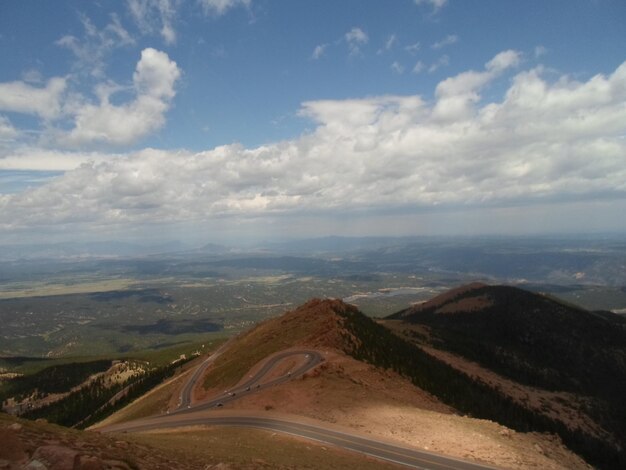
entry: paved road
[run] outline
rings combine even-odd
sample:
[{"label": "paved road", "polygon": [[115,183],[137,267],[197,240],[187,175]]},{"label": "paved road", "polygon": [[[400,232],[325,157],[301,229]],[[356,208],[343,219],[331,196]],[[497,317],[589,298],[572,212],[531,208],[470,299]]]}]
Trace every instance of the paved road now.
[{"label": "paved road", "polygon": [[381,459],[414,468],[434,470],[482,470],[495,468],[427,452],[416,450],[326,428],[289,420],[256,416],[212,416],[203,412],[203,414],[169,415],[107,427],[105,432],[137,432],[176,427],[199,425],[222,426],[237,426],[257,428],[288,434],[309,439],[365,454]]},{"label": "paved road", "polygon": [[189,380],[185,384],[181,392],[178,409],[186,408],[191,404],[192,398],[192,392],[198,380],[203,374],[208,366],[214,362],[227,348],[231,341],[230,339],[219,348],[199,365]]},{"label": "paved road", "polygon": [[[189,379],[181,393],[181,404],[177,410],[158,416],[99,428],[99,432],[139,432],[160,429],[199,425],[222,426],[238,426],[264,429],[309,439],[372,456],[384,460],[414,468],[433,470],[482,470],[495,468],[385,442],[324,427],[300,422],[294,419],[249,415],[244,415],[222,411],[218,416],[205,410],[215,408],[246,395],[283,383],[298,377],[315,367],[324,360],[319,352],[312,350],[291,350],[276,354],[266,361],[258,372],[242,383],[218,396],[196,404],[191,403],[191,392],[207,366],[224,351],[225,345],[203,362]],[[283,375],[264,381],[267,375],[285,359],[300,356],[302,361],[297,368]]]},{"label": "paved road", "polygon": [[[208,400],[195,405],[191,405],[191,393],[197,382],[215,354],[203,362],[185,385],[181,394],[180,404],[177,410],[169,414],[188,413],[210,408],[214,408],[247,395],[288,381],[298,377],[315,367],[324,360],[319,352],[312,350],[289,350],[275,355],[265,362],[258,372],[244,382],[229,390]],[[283,375],[270,380],[263,381],[270,371],[276,367],[284,360],[293,357],[302,357],[303,361],[299,367]],[[219,354],[223,351],[220,347]]]}]

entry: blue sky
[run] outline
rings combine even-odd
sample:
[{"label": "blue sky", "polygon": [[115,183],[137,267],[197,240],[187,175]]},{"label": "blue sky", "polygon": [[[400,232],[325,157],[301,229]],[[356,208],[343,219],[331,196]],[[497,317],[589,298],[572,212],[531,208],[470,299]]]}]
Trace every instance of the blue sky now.
[{"label": "blue sky", "polygon": [[626,192],[626,2],[615,0],[526,1],[396,0],[391,1],[135,0],[109,2],[4,0],[0,10],[0,241],[151,237],[226,240],[280,236],[519,233],[623,232]]}]

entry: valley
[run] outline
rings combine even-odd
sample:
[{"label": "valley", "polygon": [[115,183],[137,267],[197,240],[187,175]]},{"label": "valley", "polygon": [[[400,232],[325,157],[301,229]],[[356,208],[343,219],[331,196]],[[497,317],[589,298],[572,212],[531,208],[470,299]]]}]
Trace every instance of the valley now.
[{"label": "valley", "polygon": [[[132,441],[186,447],[183,436],[203,443],[217,429],[261,428],[267,431],[243,431],[241,435],[266,432],[294,434],[344,448],[350,460],[363,453],[392,461],[405,451],[379,444],[411,448],[404,464],[423,466],[424,455],[455,459],[504,468],[588,468],[587,460],[600,468],[620,468],[623,437],[621,392],[624,388],[625,320],[619,314],[626,301],[620,265],[626,258],[616,243],[565,250],[557,257],[553,244],[535,240],[522,244],[508,240],[507,250],[471,240],[450,259],[447,242],[395,240],[398,245],[324,247],[280,247],[271,252],[151,255],[144,257],[4,261],[8,279],[0,286],[1,358],[0,394],[5,412],[75,427],[132,435]],[[543,265],[509,265],[521,251],[541,252]],[[261,464],[245,467],[241,460],[221,456],[220,460],[238,468],[265,468]],[[600,276],[595,265],[610,260],[617,267]],[[336,441],[337,433],[356,436],[351,444]],[[596,309],[591,313],[577,306],[581,300]],[[270,468],[279,461],[268,458]]]}]

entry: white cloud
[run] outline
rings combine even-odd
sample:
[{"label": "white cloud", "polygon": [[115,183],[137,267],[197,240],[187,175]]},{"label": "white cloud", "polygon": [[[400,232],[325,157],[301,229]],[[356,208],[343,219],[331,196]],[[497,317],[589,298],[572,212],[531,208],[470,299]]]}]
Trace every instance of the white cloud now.
[{"label": "white cloud", "polygon": [[143,34],[152,34],[158,31],[166,44],[174,44],[177,39],[177,34],[174,25],[176,19],[179,0],[127,0],[128,9],[135,22]]},{"label": "white cloud", "polygon": [[548,49],[545,46],[539,45],[537,46],[536,46],[534,50],[534,54],[535,58],[538,58],[543,56],[547,54],[548,53]]},{"label": "white cloud", "polygon": [[67,152],[26,146],[15,149],[9,151],[0,156],[0,170],[41,171],[69,171],[74,170],[85,164],[97,163],[116,158],[121,157],[121,155],[99,153],[97,152]]},{"label": "white cloud", "polygon": [[418,60],[414,66],[412,70],[412,73],[418,75],[416,74],[420,74],[423,71],[425,67],[423,63],[422,62]]},{"label": "white cloud", "polygon": [[415,4],[419,6],[420,5],[428,5],[432,6],[434,12],[435,12],[439,11],[442,7],[446,5],[447,1],[448,0],[414,0]]},{"label": "white cloud", "polygon": [[397,42],[397,36],[396,34],[392,34],[390,35],[389,35],[382,48],[377,51],[377,54],[381,54],[383,53],[391,50]]},{"label": "white cloud", "polygon": [[67,134],[60,139],[70,145],[80,145],[95,142],[103,142],[111,144],[128,144],[162,127],[171,100],[175,95],[175,84],[181,73],[175,62],[169,59],[168,54],[151,48],[143,49],[133,77],[133,87],[136,95],[134,100],[129,103],[118,105],[110,103],[109,98],[115,87],[102,86],[97,89],[101,101],[97,104],[80,104],[73,112],[75,116],[75,127]]},{"label": "white cloud", "polygon": [[421,47],[421,43],[417,42],[406,46],[405,47],[404,49],[411,54],[413,54],[413,55],[419,51]]},{"label": "white cloud", "polygon": [[24,82],[36,84],[39,84],[43,82],[43,78],[41,74],[42,73],[35,69],[29,69],[22,74],[22,78]]},{"label": "white cloud", "polygon": [[328,44],[322,44],[316,46],[312,54],[312,59],[316,60],[321,58],[325,53],[326,49],[328,46]]},{"label": "white cloud", "polygon": [[442,67],[448,66],[450,62],[449,58],[447,55],[443,55],[427,69],[429,73],[433,73]]},{"label": "white cloud", "polygon": [[458,40],[458,36],[456,35],[448,35],[443,39],[431,45],[431,48],[436,50],[440,49],[449,45],[455,44]]},{"label": "white cloud", "polygon": [[508,50],[499,53],[495,57],[485,64],[485,71],[481,72],[471,71],[464,72],[454,77],[448,78],[437,85],[436,90],[437,102],[432,113],[437,119],[456,120],[462,119],[470,115],[473,111],[473,105],[480,100],[479,90],[506,70],[519,64],[520,60],[520,52]]},{"label": "white cloud", "polygon": [[0,115],[0,141],[7,141],[14,140],[20,133],[14,128],[9,119],[4,116]]},{"label": "white cloud", "polygon": [[351,56],[359,55],[361,52],[360,47],[368,43],[369,39],[368,35],[360,28],[354,27],[348,32],[344,36],[349,48],[350,54]]},{"label": "white cloud", "polygon": [[112,50],[116,48],[134,44],[135,41],[122,25],[117,14],[110,15],[111,21],[100,31],[87,16],[83,15],[80,17],[85,33],[81,39],[71,35],[66,35],[56,41],[56,45],[68,48],[75,56],[77,60],[76,65],[79,70],[87,72],[96,77],[101,78],[105,75],[104,71],[105,67],[105,58]]},{"label": "white cloud", "polygon": [[405,67],[397,61],[395,61],[390,65],[392,72],[399,75],[404,73],[405,69]]},{"label": "white cloud", "polygon": [[36,115],[47,120],[53,119],[59,116],[62,110],[62,99],[67,87],[67,78],[55,77],[48,80],[44,87],[36,87],[21,81],[8,82],[0,83],[0,111],[16,112],[20,113]]},{"label": "white cloud", "polygon": [[204,10],[206,14],[217,16],[223,15],[229,10],[234,8],[238,6],[249,8],[253,0],[198,0]]},{"label": "white cloud", "polygon": [[[284,214],[303,216],[308,214],[353,213],[364,210],[374,214],[391,208],[496,207],[552,203],[557,200],[623,200],[626,193],[626,62],[609,75],[597,75],[579,83],[565,76],[553,82],[544,79],[541,68],[517,72],[501,99],[484,103],[478,92],[519,63],[519,54],[506,50],[489,61],[481,71],[468,71],[442,81],[435,90],[436,102],[430,103],[417,96],[384,96],[359,99],[304,102],[300,114],[316,121],[315,130],[296,139],[248,149],[236,144],[201,152],[147,150],[100,159],[99,163],[86,163],[34,189],[0,197],[0,227],[6,231],[63,225],[71,227],[119,227],[125,230],[141,224],[187,222],[198,224],[217,219],[221,221]],[[462,112],[441,115],[441,104],[450,99],[460,99]],[[26,160],[38,150],[33,148],[18,155]],[[80,155],[76,161],[87,161],[90,155]],[[16,158],[9,167],[18,168]],[[68,153],[57,158],[71,159]]]}]

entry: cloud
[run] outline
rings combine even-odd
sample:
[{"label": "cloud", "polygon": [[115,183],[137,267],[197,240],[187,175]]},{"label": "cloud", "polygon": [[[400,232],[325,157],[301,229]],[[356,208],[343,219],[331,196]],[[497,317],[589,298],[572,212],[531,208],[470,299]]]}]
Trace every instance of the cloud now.
[{"label": "cloud", "polygon": [[97,89],[100,100],[99,104],[84,103],[73,110],[75,127],[66,135],[61,137],[61,141],[70,145],[79,145],[100,142],[111,144],[129,144],[162,127],[165,122],[165,114],[169,108],[169,104],[175,95],[175,84],[181,73],[176,63],[170,59],[166,53],[151,48],[143,49],[133,77],[133,88],[136,96],[133,101],[120,105],[113,105],[109,99],[112,93],[118,87],[102,86]]},{"label": "cloud", "polygon": [[311,57],[315,60],[320,59],[325,53],[326,49],[328,46],[328,44],[320,44],[322,45],[318,45],[315,47]]},{"label": "cloud", "polygon": [[458,43],[458,36],[456,35],[448,35],[443,39],[431,45],[431,48],[437,50],[456,43],[457,41]]},{"label": "cloud", "polygon": [[[0,196],[0,227],[5,233],[62,226],[67,230],[97,230],[111,226],[123,230],[159,223],[201,223],[269,217],[280,214],[302,217],[312,214],[352,214],[364,211],[375,215],[393,209],[409,211],[487,207],[513,207],[569,201],[625,200],[626,188],[626,61],[609,75],[600,74],[579,82],[565,76],[549,82],[538,68],[516,72],[500,99],[484,102],[479,91],[520,64],[519,52],[505,50],[486,63],[481,71],[470,70],[443,80],[436,86],[434,103],[417,96],[384,96],[345,100],[321,100],[302,103],[300,115],[314,120],[316,129],[295,139],[249,148],[238,145],[228,145],[201,152],[173,151],[149,149],[88,162],[88,154],[76,158],[84,164],[36,188]],[[459,112],[443,112],[441,108],[449,100],[460,100]],[[20,155],[24,158],[37,152],[34,147]]]},{"label": "cloud", "polygon": [[9,119],[4,116],[0,115],[0,142],[5,141],[10,141],[15,139],[20,133],[14,128]]},{"label": "cloud", "polygon": [[479,90],[506,70],[519,64],[521,55],[518,51],[508,50],[499,53],[486,64],[483,72],[470,71],[464,72],[454,77],[450,77],[438,84],[435,91],[437,102],[433,110],[433,116],[438,119],[443,119],[455,121],[464,118],[472,113],[474,104],[480,100]]},{"label": "cloud", "polygon": [[382,48],[380,48],[377,52],[379,55],[392,49],[397,42],[397,36],[396,34],[393,34],[389,35]]},{"label": "cloud", "polygon": [[77,60],[75,66],[80,71],[86,72],[98,78],[102,78],[105,74],[105,58],[112,50],[116,48],[134,44],[135,41],[122,25],[117,14],[110,14],[111,21],[100,31],[87,16],[81,14],[80,19],[85,32],[84,36],[80,39],[72,35],[67,35],[62,37],[56,41],[56,45],[67,48],[73,53]]},{"label": "cloud", "polygon": [[350,31],[346,33],[344,37],[348,45],[351,56],[355,56],[361,53],[360,47],[368,43],[369,39],[368,35],[360,28],[354,26]]},{"label": "cloud", "polygon": [[33,86],[21,81],[8,82],[0,83],[0,111],[16,112],[20,113],[36,115],[45,120],[50,120],[56,118],[61,114],[62,108],[62,99],[67,87],[67,79],[62,77],[55,77],[48,80],[44,87],[39,87]]},{"label": "cloud", "polygon": [[177,34],[174,25],[176,19],[179,0],[127,0],[127,6],[131,16],[143,34],[152,34],[158,31],[166,44],[174,44],[177,39]]},{"label": "cloud", "polygon": [[405,46],[404,50],[405,49],[408,52],[413,55],[419,51],[421,47],[421,43],[417,42],[416,43]]},{"label": "cloud", "polygon": [[390,66],[393,73],[400,75],[404,73],[405,69],[405,67],[398,62],[396,61],[394,61]]},{"label": "cloud", "polygon": [[449,58],[447,55],[443,55],[427,69],[429,73],[433,73],[436,71],[440,68],[446,66],[448,66],[450,62]]},{"label": "cloud", "polygon": [[24,146],[19,148],[10,150],[0,154],[0,171],[32,171],[36,172],[47,171],[69,171],[77,169],[82,165],[102,162],[114,158],[122,157],[119,155],[107,153],[89,152],[73,152],[45,149],[34,147]]},{"label": "cloud", "polygon": [[433,10],[434,13],[438,12],[442,7],[446,5],[447,1],[448,0],[414,0],[415,4],[419,6],[424,5],[428,5],[432,6]]},{"label": "cloud", "polygon": [[230,10],[238,6],[249,8],[253,0],[198,0],[200,4],[204,10],[206,14],[215,16],[219,16],[223,15]]},{"label": "cloud", "polygon": [[534,54],[535,58],[538,58],[543,56],[547,54],[548,53],[548,49],[545,46],[539,45],[537,46],[536,46],[534,50]]},{"label": "cloud", "polygon": [[418,75],[416,74],[420,74],[423,71],[425,66],[424,65],[421,61],[418,60],[414,66],[412,70],[412,73]]}]

